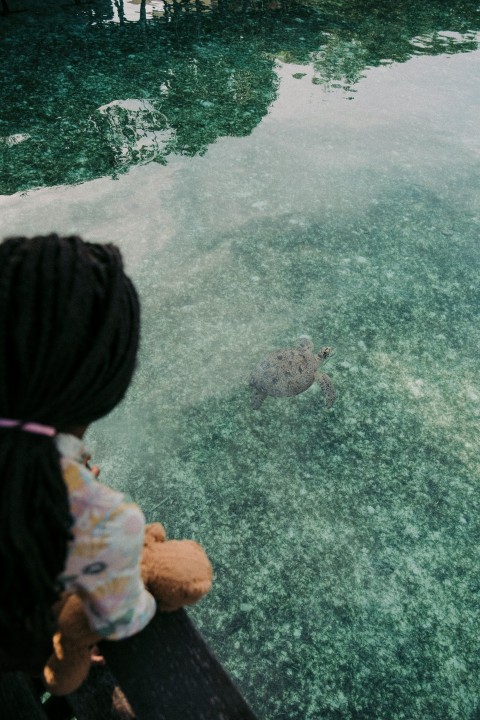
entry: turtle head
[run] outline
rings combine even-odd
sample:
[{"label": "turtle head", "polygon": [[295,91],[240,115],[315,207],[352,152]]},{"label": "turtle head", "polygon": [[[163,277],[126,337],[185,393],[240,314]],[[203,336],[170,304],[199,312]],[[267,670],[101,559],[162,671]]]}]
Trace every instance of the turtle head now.
[{"label": "turtle head", "polygon": [[320,350],[317,355],[317,356],[320,361],[324,361],[325,360],[329,357],[334,354],[335,350],[333,347],[329,346],[325,346],[320,349]]}]

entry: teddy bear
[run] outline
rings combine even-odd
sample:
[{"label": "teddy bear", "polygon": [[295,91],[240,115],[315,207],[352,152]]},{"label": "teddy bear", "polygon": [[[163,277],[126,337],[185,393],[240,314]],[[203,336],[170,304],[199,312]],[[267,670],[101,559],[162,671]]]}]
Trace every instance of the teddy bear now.
[{"label": "teddy bear", "polygon": [[[213,574],[211,565],[205,552],[199,544],[191,540],[166,540],[165,528],[159,523],[154,523],[146,526],[141,562],[141,571],[143,582],[155,598],[160,611],[173,611],[183,606],[193,604],[210,590]],[[83,608],[82,600],[78,595],[70,594],[59,601],[54,609],[56,619],[57,631],[53,638],[53,652],[43,670],[42,679],[46,690],[54,695],[65,695],[74,691],[83,683],[90,669],[92,647],[101,639],[91,628]]]}]

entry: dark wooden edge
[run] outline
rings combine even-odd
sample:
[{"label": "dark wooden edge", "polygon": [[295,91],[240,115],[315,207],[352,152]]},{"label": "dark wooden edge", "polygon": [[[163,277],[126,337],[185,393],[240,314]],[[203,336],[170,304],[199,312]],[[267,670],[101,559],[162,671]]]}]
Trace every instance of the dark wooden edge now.
[{"label": "dark wooden edge", "polygon": [[209,648],[190,620],[184,609],[171,613],[157,613],[145,629],[132,637],[119,641],[102,641],[100,648],[109,668],[128,699],[138,720],[258,720],[226,671]]},{"label": "dark wooden edge", "polygon": [[92,667],[87,679],[80,689],[65,699],[52,697],[43,706],[39,700],[42,690],[41,683],[20,672],[0,674],[0,720],[68,720],[74,713],[77,720],[258,720],[226,671],[193,625],[184,609],[171,613],[158,613],[142,632],[121,641],[104,641],[99,644],[107,665]]}]

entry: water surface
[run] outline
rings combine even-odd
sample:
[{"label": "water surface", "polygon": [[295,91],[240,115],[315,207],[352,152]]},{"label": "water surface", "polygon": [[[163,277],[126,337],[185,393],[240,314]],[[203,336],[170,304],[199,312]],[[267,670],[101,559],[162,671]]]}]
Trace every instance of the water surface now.
[{"label": "water surface", "polygon": [[[0,135],[4,138],[0,233],[78,232],[90,240],[118,242],[143,300],[143,337],[138,372],[126,402],[87,435],[106,481],[127,491],[142,505],[149,520],[162,520],[171,537],[195,537],[207,547],[217,574],[214,591],[192,614],[262,720],[475,720],[480,714],[478,545],[480,534],[478,429],[480,420],[478,239],[480,223],[478,105],[480,91],[479,12],[464,3],[399,4],[326,2],[245,7],[242,13],[223,5],[196,14],[184,5],[169,17],[151,6],[125,6],[123,15],[107,2],[46,16],[17,15],[1,22],[5,39],[23,60],[10,67]],[[302,334],[337,349],[325,368],[337,384],[337,404],[328,412],[317,386],[294,398],[267,400],[259,412],[251,409],[248,376],[255,363],[270,349],[290,345]],[[67,61],[59,51],[68,40],[71,50]]]}]

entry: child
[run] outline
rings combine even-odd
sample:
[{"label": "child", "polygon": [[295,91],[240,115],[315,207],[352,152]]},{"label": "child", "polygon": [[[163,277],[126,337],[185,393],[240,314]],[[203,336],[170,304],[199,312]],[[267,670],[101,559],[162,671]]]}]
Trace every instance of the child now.
[{"label": "child", "polygon": [[0,586],[0,671],[20,669],[34,674],[41,670],[52,649],[51,640],[55,627],[51,608],[64,590],[81,595],[90,625],[101,636],[116,640],[139,632],[155,613],[155,601],[141,581],[140,558],[144,535],[144,517],[138,505],[125,502],[123,495],[97,482],[81,439],[88,425],[111,411],[123,398],[133,375],[139,339],[139,302],[135,289],[123,270],[121,255],[116,246],[87,243],[78,237],[13,237],[0,244],[0,565],[2,574]]}]

